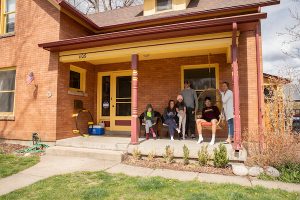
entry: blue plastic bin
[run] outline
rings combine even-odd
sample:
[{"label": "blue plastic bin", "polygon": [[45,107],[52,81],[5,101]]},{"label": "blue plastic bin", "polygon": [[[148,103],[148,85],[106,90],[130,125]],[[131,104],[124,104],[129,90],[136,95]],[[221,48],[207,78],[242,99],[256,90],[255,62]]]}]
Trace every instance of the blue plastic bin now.
[{"label": "blue plastic bin", "polygon": [[103,126],[97,125],[91,125],[90,124],[89,129],[88,131],[90,135],[103,135],[105,134],[105,130]]}]

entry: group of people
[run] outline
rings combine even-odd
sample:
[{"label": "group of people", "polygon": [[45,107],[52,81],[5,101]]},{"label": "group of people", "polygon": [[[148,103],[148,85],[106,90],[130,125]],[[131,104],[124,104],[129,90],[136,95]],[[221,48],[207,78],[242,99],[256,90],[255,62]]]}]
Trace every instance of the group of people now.
[{"label": "group of people", "polygon": [[[222,113],[226,119],[228,127],[228,137],[225,143],[231,143],[233,139],[234,131],[234,127],[233,120],[234,116],[233,111],[233,94],[231,90],[229,90],[229,82],[223,82],[220,92],[222,97],[223,108],[221,112],[218,107],[212,104],[212,100],[210,96],[205,97],[205,105],[200,116],[196,117],[196,113],[198,109],[198,98],[195,90],[191,89],[191,83],[188,81],[184,81],[184,88],[181,92],[177,97],[177,101],[171,100],[169,101],[168,106],[165,110],[163,116],[164,122],[168,127],[169,132],[171,140],[174,140],[174,135],[176,131],[182,134],[182,140],[186,139],[186,136],[195,139],[195,125],[197,125],[197,129],[199,136],[198,142],[199,144],[203,142],[202,130],[205,123],[210,123],[212,131],[212,138],[210,144],[211,145],[215,144],[215,139],[217,124],[220,118]],[[156,134],[153,128],[154,118],[154,111],[152,105],[148,104],[144,113],[144,117],[146,133],[146,139],[149,139],[150,132],[155,140],[156,138]]]}]

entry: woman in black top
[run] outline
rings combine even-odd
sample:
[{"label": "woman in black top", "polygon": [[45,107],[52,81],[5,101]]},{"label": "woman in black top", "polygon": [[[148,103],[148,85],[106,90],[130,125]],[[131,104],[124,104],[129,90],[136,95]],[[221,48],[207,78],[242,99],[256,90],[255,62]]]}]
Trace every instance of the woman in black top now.
[{"label": "woman in black top", "polygon": [[163,117],[164,117],[164,123],[168,125],[169,133],[171,137],[171,140],[174,140],[174,134],[177,127],[176,122],[177,113],[176,111],[175,104],[174,100],[170,100],[167,108],[165,109]]}]

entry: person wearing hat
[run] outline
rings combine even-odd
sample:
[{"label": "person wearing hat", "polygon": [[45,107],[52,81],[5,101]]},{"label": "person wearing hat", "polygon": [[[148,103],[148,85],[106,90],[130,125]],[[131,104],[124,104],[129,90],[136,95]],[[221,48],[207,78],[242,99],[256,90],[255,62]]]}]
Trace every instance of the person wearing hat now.
[{"label": "person wearing hat", "polygon": [[186,132],[189,136],[189,131],[190,133],[190,137],[193,139],[195,139],[195,116],[196,112],[198,109],[198,100],[197,95],[195,90],[190,87],[191,83],[187,79],[184,83],[184,90],[182,90],[181,94],[183,97],[184,102],[186,106]]},{"label": "person wearing hat", "polygon": [[178,114],[179,120],[179,127],[175,130],[177,130],[179,134],[181,131],[181,127],[182,129],[182,139],[185,140],[185,134],[186,118],[186,106],[183,100],[183,96],[182,95],[178,95],[177,97],[176,110]]}]

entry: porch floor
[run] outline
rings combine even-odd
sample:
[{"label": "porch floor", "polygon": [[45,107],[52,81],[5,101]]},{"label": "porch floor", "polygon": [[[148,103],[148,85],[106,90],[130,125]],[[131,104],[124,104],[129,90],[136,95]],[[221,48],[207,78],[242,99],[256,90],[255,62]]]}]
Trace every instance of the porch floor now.
[{"label": "porch floor", "polygon": [[[203,145],[208,145],[210,138],[205,140],[202,144],[197,144],[196,140],[176,140],[172,141],[168,139],[146,140],[143,138],[139,138],[140,144],[136,145],[130,145],[130,137],[117,137],[113,135],[81,137],[81,136],[59,140],[56,141],[56,146],[70,147],[83,148],[94,149],[109,150],[126,152],[132,154],[133,150],[137,148],[141,151],[142,155],[147,155],[152,152],[155,152],[156,156],[163,156],[166,146],[169,145],[174,149],[174,156],[178,158],[183,157],[183,151],[182,149],[185,144],[189,148],[190,152],[190,158],[196,159],[198,156],[198,152]],[[230,144],[225,144],[227,149],[230,161],[238,161],[242,162],[246,160],[247,156],[247,153],[245,149],[237,153],[234,150]],[[212,146],[208,146],[208,150],[211,155],[213,154],[213,149],[217,147],[223,140],[218,139],[216,144]]]}]

